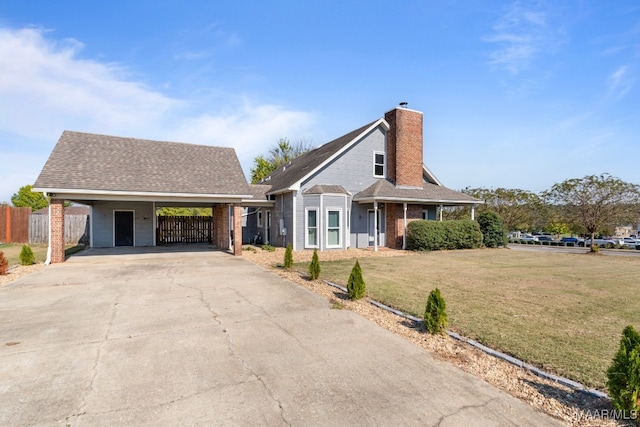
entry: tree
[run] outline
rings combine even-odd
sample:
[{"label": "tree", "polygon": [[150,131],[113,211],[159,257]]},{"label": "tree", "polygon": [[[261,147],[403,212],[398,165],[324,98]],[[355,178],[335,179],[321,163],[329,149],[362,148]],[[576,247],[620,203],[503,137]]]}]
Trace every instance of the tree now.
[{"label": "tree", "polygon": [[430,294],[428,298],[424,316],[423,323],[428,332],[432,334],[444,334],[448,325],[448,317],[446,311],[446,303],[441,294],[440,290],[437,288],[430,292]]},{"label": "tree", "polygon": [[506,228],[502,219],[499,215],[492,211],[488,211],[482,213],[478,218],[478,223],[483,236],[483,243],[486,248],[496,248],[502,246],[506,246],[507,242],[507,233]]},{"label": "tree", "polygon": [[480,215],[485,212],[490,211],[494,212],[501,217],[508,231],[521,230],[531,230],[542,229],[547,216],[543,204],[543,200],[536,194],[526,190],[502,188],[493,189],[479,188],[471,188],[467,187],[461,191],[471,196],[485,201],[485,203],[476,207],[476,213]]},{"label": "tree", "polygon": [[293,159],[313,149],[312,144],[304,139],[299,140],[292,145],[287,138],[281,138],[275,146],[270,149],[267,156],[259,155],[254,158],[254,165],[251,169],[251,182],[255,184],[260,182],[271,174],[276,169]]},{"label": "tree", "polygon": [[16,207],[30,207],[34,211],[41,209],[48,206],[49,202],[43,193],[37,192],[32,192],[32,185],[25,185],[20,188],[16,194],[15,192],[11,198],[12,204]]},{"label": "tree", "polygon": [[605,173],[600,175],[592,175],[581,178],[569,179],[553,185],[551,189],[544,192],[543,196],[550,204],[554,204],[561,210],[563,218],[572,225],[582,228],[591,235],[592,242],[595,234],[622,224],[632,223],[638,220],[638,209],[637,205],[640,201],[640,189],[638,185],[623,181]]},{"label": "tree", "polygon": [[321,267],[319,261],[318,255],[317,253],[317,249],[314,249],[312,260],[309,266],[309,270],[310,280],[314,280],[318,279],[321,271]]},{"label": "tree", "polygon": [[347,284],[348,295],[351,300],[357,300],[365,296],[366,289],[366,285],[362,275],[362,271],[360,266],[358,260],[356,260],[349,277]]},{"label": "tree", "polygon": [[212,216],[212,208],[190,208],[168,207],[163,207],[156,210],[156,214],[160,216]]},{"label": "tree", "polygon": [[284,256],[284,267],[285,269],[289,269],[293,268],[293,256],[292,247],[290,243],[288,243],[286,247],[286,248]]}]

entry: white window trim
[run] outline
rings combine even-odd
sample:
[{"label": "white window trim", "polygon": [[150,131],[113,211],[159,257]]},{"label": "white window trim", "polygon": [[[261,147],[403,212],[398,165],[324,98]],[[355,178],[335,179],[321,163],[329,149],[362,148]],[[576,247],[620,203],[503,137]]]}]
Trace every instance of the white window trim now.
[{"label": "white window trim", "polygon": [[[310,208],[305,208],[305,212],[304,223],[305,224],[304,231],[305,229],[304,242],[305,248],[319,248],[320,234],[320,226],[319,228],[320,219],[318,214],[319,210],[317,207],[312,207]],[[316,233],[316,245],[311,245],[309,242],[309,236],[308,229],[309,231],[308,218],[308,211],[316,211],[316,227],[315,225]]]},{"label": "white window trim", "polygon": [[[343,215],[343,209],[339,207],[328,207],[325,211],[325,215],[326,219],[325,223],[326,225],[324,230],[325,232],[325,236],[326,248],[342,248],[344,239],[343,230],[344,230]],[[339,216],[338,217],[339,224],[338,231],[339,241],[337,245],[330,245],[329,242],[329,212],[338,212]]]},{"label": "white window trim", "polygon": [[[385,152],[381,151],[374,151],[373,154],[373,176],[377,178],[385,178],[386,174],[386,156]],[[376,174],[376,165],[378,165],[378,163],[376,163],[376,155],[382,155],[383,157],[383,161],[382,166],[383,168],[382,175],[380,175]]]}]

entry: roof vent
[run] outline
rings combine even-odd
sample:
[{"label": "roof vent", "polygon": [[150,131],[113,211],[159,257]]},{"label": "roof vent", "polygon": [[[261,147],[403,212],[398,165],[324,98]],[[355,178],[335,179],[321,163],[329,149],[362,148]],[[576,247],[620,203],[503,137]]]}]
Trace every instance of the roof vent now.
[{"label": "roof vent", "polygon": [[408,104],[407,102],[400,102],[399,105],[402,108],[407,108]]}]

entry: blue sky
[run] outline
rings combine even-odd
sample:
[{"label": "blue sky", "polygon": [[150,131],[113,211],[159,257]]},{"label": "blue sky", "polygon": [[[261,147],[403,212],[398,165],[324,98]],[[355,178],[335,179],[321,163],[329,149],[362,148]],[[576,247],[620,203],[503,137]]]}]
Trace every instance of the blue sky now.
[{"label": "blue sky", "polygon": [[538,192],[566,179],[607,172],[626,181],[640,183],[640,4],[637,0],[497,1],[401,1],[176,1],[42,1],[0,0],[0,201],[8,201],[21,185],[33,183],[63,130],[234,147],[248,176],[253,157],[266,151],[282,137],[320,145],[376,119],[402,101],[424,113],[424,162],[446,186],[456,189],[467,187],[519,188]]}]

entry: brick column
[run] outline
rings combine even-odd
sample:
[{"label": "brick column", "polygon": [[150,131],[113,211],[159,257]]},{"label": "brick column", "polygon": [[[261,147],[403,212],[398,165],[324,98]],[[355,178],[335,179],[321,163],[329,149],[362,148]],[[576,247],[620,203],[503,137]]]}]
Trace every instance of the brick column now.
[{"label": "brick column", "polygon": [[50,231],[51,261],[53,263],[61,263],[65,261],[64,242],[64,200],[58,199],[52,199],[50,203],[50,225],[51,229]]},{"label": "brick column", "polygon": [[242,207],[238,204],[233,204],[233,242],[233,254],[237,256],[242,255]]},{"label": "brick column", "polygon": [[229,226],[229,205],[222,205],[217,207],[216,211],[216,215],[215,222],[217,230],[216,235],[216,242],[218,249],[230,249],[229,244],[230,233]]}]

